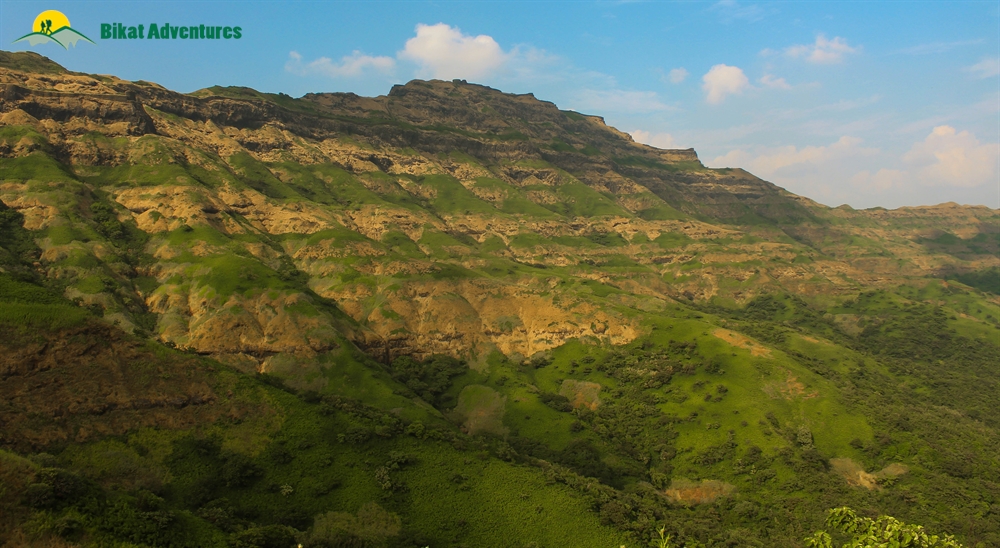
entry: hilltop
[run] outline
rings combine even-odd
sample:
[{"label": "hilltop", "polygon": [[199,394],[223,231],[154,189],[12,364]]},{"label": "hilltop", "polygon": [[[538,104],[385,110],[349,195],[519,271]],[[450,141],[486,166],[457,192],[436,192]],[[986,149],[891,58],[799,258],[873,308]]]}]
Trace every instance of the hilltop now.
[{"label": "hilltop", "polygon": [[[179,544],[242,542],[256,529],[316,532],[322,512],[358,513],[373,501],[401,520],[403,532],[367,543],[573,546],[644,542],[664,522],[683,541],[723,546],[794,545],[821,523],[825,508],[847,504],[952,531],[969,544],[1000,542],[999,414],[992,402],[1000,386],[1000,210],[952,204],[892,210],[825,207],[738,169],[707,169],[692,150],[662,150],[640,144],[595,116],[559,109],[555,104],[462,81],[412,81],[374,99],[347,93],[309,94],[299,98],[228,86],[180,94],[153,83],[71,72],[36,54],[0,52],[0,221],[6,223],[0,256],[4,328],[2,444],[27,475],[58,469],[96,483],[103,497],[139,512],[165,512],[194,532]],[[77,531],[62,536],[76,543],[115,537],[93,508],[29,504],[10,514],[56,520],[83,511]],[[247,477],[214,484],[194,471],[238,462]],[[0,522],[0,541],[30,534],[25,521]],[[160,474],[139,486],[128,471],[146,467]],[[338,486],[313,493],[310,477]],[[143,510],[147,491],[161,501]],[[294,516],[273,512],[286,502]]]}]

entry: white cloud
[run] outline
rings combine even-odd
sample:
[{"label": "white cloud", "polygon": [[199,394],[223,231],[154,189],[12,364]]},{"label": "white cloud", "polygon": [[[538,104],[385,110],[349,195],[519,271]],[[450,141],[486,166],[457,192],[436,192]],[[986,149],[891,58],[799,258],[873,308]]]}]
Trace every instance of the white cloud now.
[{"label": "white cloud", "polygon": [[662,102],[656,92],[648,91],[630,91],[615,89],[600,90],[596,89],[585,89],[578,91],[573,103],[575,109],[580,111],[589,112],[645,113],[660,111],[676,110],[676,108]]},{"label": "white cloud", "polygon": [[879,150],[860,146],[863,141],[859,137],[843,136],[835,142],[827,146],[808,146],[800,148],[792,145],[759,149],[753,153],[740,149],[734,150],[711,161],[711,165],[721,167],[744,167],[764,178],[779,175],[788,175],[821,167],[853,157],[874,155]]},{"label": "white cloud", "polygon": [[765,87],[773,89],[781,89],[786,90],[791,89],[791,87],[784,78],[776,78],[772,75],[766,74],[757,81]]},{"label": "white cloud", "polygon": [[967,131],[958,132],[952,126],[942,125],[934,128],[924,141],[917,143],[903,156],[903,160],[922,183],[930,185],[943,185],[968,188],[977,187],[987,183],[997,184],[1000,158],[1000,143],[981,144],[975,136]]},{"label": "white cloud", "polygon": [[419,67],[418,74],[425,77],[445,79],[463,78],[468,79],[479,79],[491,74],[502,67],[510,57],[491,36],[486,35],[472,36],[463,34],[459,28],[442,23],[432,25],[420,24],[416,25],[416,36],[407,40],[403,50],[397,53],[399,58],[415,62]]},{"label": "white cloud", "polygon": [[846,40],[840,37],[836,37],[831,40],[826,38],[823,34],[819,34],[814,44],[804,45],[797,45],[791,46],[785,49],[785,54],[790,57],[797,58],[803,58],[812,63],[819,64],[833,64],[842,62],[845,55],[859,52],[861,47],[853,47],[849,45]]},{"label": "white cloud", "polygon": [[750,87],[749,80],[740,68],[723,64],[719,64],[712,67],[703,77],[703,89],[706,93],[706,101],[711,104],[721,103],[727,95],[740,94],[746,89]]},{"label": "white cloud", "polygon": [[668,74],[668,78],[670,82],[674,84],[678,84],[682,82],[689,76],[689,72],[684,68],[680,67],[671,70]]},{"label": "white cloud", "polygon": [[984,79],[999,75],[1000,75],[1000,58],[987,58],[974,65],[965,68],[966,71],[974,73],[980,78]]},{"label": "white cloud", "polygon": [[662,149],[673,149],[682,148],[671,134],[667,133],[657,133],[641,130],[635,130],[630,133],[636,142],[642,143]]},{"label": "white cloud", "polygon": [[302,63],[302,57],[298,52],[292,51],[289,55],[289,59],[285,67],[287,71],[299,75],[320,74],[332,77],[357,77],[362,75],[370,69],[386,74],[391,73],[395,67],[395,61],[392,57],[380,56],[370,56],[357,51],[348,56],[344,56],[338,64],[328,57],[321,57],[308,63]]}]

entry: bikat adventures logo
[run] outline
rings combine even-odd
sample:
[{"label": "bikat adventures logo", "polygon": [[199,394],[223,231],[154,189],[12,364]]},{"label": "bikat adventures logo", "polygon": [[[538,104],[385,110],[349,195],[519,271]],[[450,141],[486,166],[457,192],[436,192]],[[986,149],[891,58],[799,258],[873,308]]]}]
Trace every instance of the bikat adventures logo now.
[{"label": "bikat adventures logo", "polygon": [[14,43],[25,41],[32,46],[40,44],[55,43],[67,49],[81,41],[85,41],[94,44],[92,40],[77,30],[72,28],[69,20],[66,15],[56,10],[47,10],[40,13],[35,19],[32,26],[32,32],[17,39]]},{"label": "bikat adventures logo", "polygon": [[[239,26],[207,25],[203,24],[191,25],[178,25],[169,22],[129,25],[120,22],[100,23],[100,39],[113,41],[122,40],[240,40],[243,36],[243,29]],[[32,32],[17,39],[13,43],[26,42],[32,46],[53,42],[67,49],[81,41],[96,44],[93,40],[70,26],[70,22],[66,15],[56,10],[42,11],[35,19],[32,28]]]}]

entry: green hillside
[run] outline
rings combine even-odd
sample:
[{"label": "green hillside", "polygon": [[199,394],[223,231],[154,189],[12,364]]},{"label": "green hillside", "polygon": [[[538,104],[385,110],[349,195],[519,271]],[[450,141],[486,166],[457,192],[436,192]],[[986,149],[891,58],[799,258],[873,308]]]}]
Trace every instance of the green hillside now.
[{"label": "green hillside", "polygon": [[660,150],[635,143],[600,119],[466,82],[414,81],[373,99],[343,93],[288,97],[220,86],[184,96],[147,83],[68,72],[38,55],[0,55],[5,98],[0,114],[0,546],[632,547],[650,545],[663,527],[675,546],[799,546],[826,523],[828,509],[849,506],[863,516],[889,515],[953,535],[965,546],[1000,546],[1000,293],[1000,211],[952,204],[887,211],[825,208],[739,170],[706,169],[693,151]]}]

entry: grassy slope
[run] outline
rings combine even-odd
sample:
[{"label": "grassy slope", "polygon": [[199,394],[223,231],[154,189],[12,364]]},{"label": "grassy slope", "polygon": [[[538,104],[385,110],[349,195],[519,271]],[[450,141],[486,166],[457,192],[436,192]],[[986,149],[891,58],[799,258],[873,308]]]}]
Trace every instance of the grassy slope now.
[{"label": "grassy slope", "polygon": [[[489,386],[507,398],[499,420],[522,457],[551,460],[626,490],[624,515],[608,502],[575,503],[604,509],[604,521],[643,534],[643,514],[660,517],[688,539],[719,539],[738,530],[745,542],[792,541],[820,523],[823,508],[844,503],[890,508],[894,500],[869,501],[864,492],[847,488],[842,479],[828,473],[823,462],[832,457],[851,457],[872,471],[898,459],[913,470],[892,488],[911,497],[923,492],[930,501],[922,513],[899,507],[896,514],[959,531],[969,519],[990,520],[984,512],[960,513],[942,508],[932,486],[963,480],[961,474],[976,468],[995,475],[996,465],[980,457],[992,445],[973,428],[956,433],[974,450],[954,454],[927,432],[904,442],[877,432],[893,419],[872,403],[851,402],[843,393],[857,390],[846,382],[863,362],[887,389],[895,378],[915,387],[913,401],[954,402],[944,388],[928,389],[938,373],[923,366],[918,377],[881,363],[871,352],[878,349],[826,322],[798,325],[801,332],[770,339],[785,323],[797,320],[791,312],[746,317],[725,308],[699,314],[679,305],[643,320],[650,335],[624,350],[574,343],[553,351],[551,365],[537,369],[496,358],[484,373],[471,372],[458,379],[440,410],[447,412],[457,404],[461,388],[473,384]],[[268,236],[257,234],[234,237],[205,226],[156,235],[154,239],[182,249],[204,241],[222,252],[204,257],[183,253],[172,261],[191,265],[179,284],[201,286],[220,297],[263,290],[298,291],[303,286],[293,272],[283,273],[242,252],[244,242],[272,244]],[[677,508],[656,497],[629,505],[626,492],[642,493],[647,481],[666,488],[672,479],[720,479],[736,486],[738,495],[720,504],[728,516],[722,529],[700,522],[711,507]],[[63,264],[87,273],[68,283],[86,294],[88,285],[124,280],[117,272],[94,260],[88,243],[106,240],[94,221],[69,215],[66,224],[49,228],[44,235],[52,245],[77,246]],[[388,203],[383,196],[366,190],[339,168],[329,168],[321,185],[306,172],[275,190],[282,198],[309,199],[335,207]],[[383,409],[398,406],[385,374],[368,370],[347,353],[321,361],[329,390],[366,401]],[[993,336],[1000,310],[973,292],[958,289],[943,293],[932,284],[885,297],[893,303],[948,300],[949,309],[977,315],[977,320],[948,320],[974,341]],[[600,383],[606,417],[555,410],[539,401],[539,393],[558,393],[566,379]],[[398,204],[439,215],[495,209],[447,178],[419,181],[438,190],[433,202],[402,202]],[[48,199],[79,207],[101,199],[64,167],[41,158],[41,168],[22,160],[2,160],[27,179],[42,168],[61,181],[66,198],[45,187]],[[660,351],[677,371],[665,386],[645,390],[613,373]],[[374,242],[347,230],[314,234],[306,241],[367,241],[415,258],[427,256],[402,233]],[[4,309],[19,320],[56,327],[78,315],[13,304]],[[467,458],[458,454],[435,465],[448,472],[430,484],[445,485],[459,475],[492,482],[490,465],[465,474]],[[571,247],[618,246],[623,242],[564,237],[553,240],[522,235],[511,241],[512,248],[557,244]],[[757,335],[771,356],[762,357],[723,341],[713,333],[721,328]],[[509,488],[465,487],[446,496],[450,504],[470,508],[457,493],[493,492],[502,507],[522,499]],[[417,501],[407,507],[393,506],[416,531],[440,512]],[[373,494],[370,486],[337,505],[296,502],[307,515],[322,508],[351,511]],[[612,309],[621,291],[586,279],[578,287]],[[839,305],[829,310],[831,314],[884,317],[887,309],[870,304]],[[977,404],[958,410],[981,413],[992,384],[963,377]],[[418,243],[429,250],[469,244],[431,229]],[[644,420],[632,425],[621,411],[639,403],[650,406]],[[686,244],[685,236],[667,233],[654,242],[666,250]],[[795,440],[804,426],[814,439],[815,454],[807,451]],[[569,207],[600,208],[604,198],[585,195]],[[483,531],[504,530],[503,517],[493,522],[475,516]],[[748,474],[743,463],[759,447],[762,462],[749,465],[764,473]],[[760,523],[778,519],[783,532],[762,532]],[[466,526],[454,535],[463,539],[487,537]],[[336,314],[336,310],[308,304],[304,314]],[[102,174],[101,186],[116,183],[123,174]],[[437,455],[441,450],[410,441],[426,455]],[[276,471],[276,478],[302,478],[303,472]],[[130,233],[126,227],[117,248],[127,251]],[[394,449],[390,444],[361,455],[386,454]],[[337,474],[350,477],[357,475],[345,464]],[[263,496],[263,507],[286,499]],[[275,184],[263,170],[255,180]],[[546,504],[520,505],[531,513]],[[693,351],[670,347],[691,342]],[[252,163],[243,159],[243,181]],[[942,419],[940,413],[925,420],[931,425]],[[294,173],[297,166],[284,164],[279,168]],[[472,245],[488,255],[488,244]],[[420,414],[415,410],[403,414],[411,419]],[[624,439],[616,432],[635,430]],[[414,473],[422,481],[435,477]],[[489,268],[476,275],[495,275]],[[895,413],[913,412],[906,406]]]},{"label": "grassy slope", "polygon": [[[282,203],[313,203],[341,213],[373,205],[441,218],[458,215],[521,216],[543,220],[631,214],[609,198],[561,171],[562,184],[518,189],[487,177],[475,185],[506,195],[501,205],[481,199],[449,175],[413,177],[430,198],[419,198],[402,190],[375,193],[360,181],[363,176],[396,186],[387,174],[353,175],[336,166],[259,162],[246,153],[224,158],[188,150],[160,136],[145,136],[132,143],[90,135],[95,146],[121,150],[144,147],[138,164],[112,168],[61,165],[42,135],[27,127],[3,127],[0,136],[8,144],[31,140],[38,150],[25,157],[0,159],[3,180],[28,183],[28,196],[61,209],[57,221],[29,237],[58,252],[45,265],[59,274],[58,286],[33,278],[23,259],[8,259],[5,267],[28,278],[0,277],[1,319],[6,325],[53,331],[95,320],[61,295],[95,296],[90,310],[155,332],[140,295],[179,290],[221,300],[267,292],[307,295],[296,315],[328,318],[335,327],[356,328],[335,305],[310,292],[311,279],[288,261],[263,260],[247,250],[260,244],[280,254],[304,245],[369,244],[385,256],[330,258],[323,265],[338,273],[319,282],[344,287],[379,284],[371,265],[400,261],[429,262],[433,268],[414,276],[557,279],[559,290],[629,317],[639,317],[645,335],[621,349],[593,341],[575,341],[549,352],[546,359],[518,364],[494,353],[485,365],[449,380],[435,411],[410,399],[415,395],[337,336],[339,349],[319,358],[303,379],[295,366],[280,370],[298,386],[322,386],[322,396],[304,392],[300,398],[219,366],[218,384],[232,389],[234,402],[266,402],[268,414],[257,422],[207,425],[189,432],[142,428],[114,438],[61,448],[54,462],[35,456],[43,465],[63,467],[101,484],[101,496],[142,507],[140,488],[154,491],[165,500],[141,511],[174,512],[173,530],[184,543],[221,543],[246,526],[280,523],[304,529],[320,511],[355,511],[370,500],[403,517],[402,545],[551,546],[617,546],[622,535],[598,524],[598,520],[643,539],[662,523],[687,542],[743,546],[792,545],[821,524],[825,508],[846,504],[952,531],[969,543],[1000,544],[998,419],[995,409],[998,317],[996,297],[962,284],[917,280],[891,291],[802,299],[783,294],[780,284],[768,286],[777,296],[737,306],[733,300],[640,309],[621,288],[577,275],[659,276],[620,251],[625,242],[618,234],[548,237],[521,233],[507,246],[496,237],[480,243],[428,227],[417,242],[395,229],[376,241],[346,228],[306,235],[228,234],[204,224],[150,235],[103,215],[95,203],[117,208],[104,192],[118,188],[167,184],[200,189],[253,188]],[[793,240],[771,221],[757,217],[743,240],[703,240],[685,263],[661,280],[678,284],[700,268],[798,264],[828,255],[886,255],[885,242],[835,231],[830,240]],[[94,540],[106,535],[102,510],[18,507],[48,532]],[[690,507],[669,502],[656,492],[677,480],[720,480],[735,486],[735,493],[714,503]],[[852,458],[870,472],[899,461],[911,471],[873,492],[850,486],[827,465],[834,457]],[[607,250],[599,264],[540,269],[501,256],[503,252],[548,251]],[[754,256],[745,262],[719,266],[705,257],[757,238],[791,245],[793,259]],[[599,383],[601,404],[594,411],[570,410],[557,398],[569,381]],[[943,235],[923,243],[929,251],[966,255],[992,249],[988,237],[968,242]],[[467,438],[441,416],[458,423],[478,407],[493,406],[482,437]],[[244,470],[259,470],[241,488],[212,482],[234,461],[233,453],[250,459]],[[690,249],[693,241],[683,234],[663,233],[654,242],[632,239],[667,253]],[[180,272],[164,285],[135,271],[156,262]],[[395,490],[379,487],[375,471],[391,467],[393,452],[413,458],[388,473]],[[638,214],[649,219],[685,218],[665,202]],[[159,470],[159,484],[130,485],[136,470]],[[553,192],[559,202],[541,205],[526,199],[526,191]],[[621,163],[682,173],[697,166],[646,165],[626,157]],[[442,432],[429,438],[403,425],[418,420]],[[990,277],[957,277],[959,281],[991,292]],[[85,512],[79,530],[57,528],[75,512]],[[718,329],[739,333],[755,343],[725,343]],[[180,253],[154,262],[150,251],[167,245]],[[29,475],[39,466],[4,455]],[[178,160],[193,152],[213,169]],[[471,256],[483,261],[472,270],[456,265]],[[216,527],[198,515],[229,516]],[[723,282],[749,288],[757,278]],[[372,407],[355,406],[333,396],[347,397]]]}]

